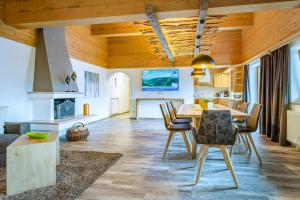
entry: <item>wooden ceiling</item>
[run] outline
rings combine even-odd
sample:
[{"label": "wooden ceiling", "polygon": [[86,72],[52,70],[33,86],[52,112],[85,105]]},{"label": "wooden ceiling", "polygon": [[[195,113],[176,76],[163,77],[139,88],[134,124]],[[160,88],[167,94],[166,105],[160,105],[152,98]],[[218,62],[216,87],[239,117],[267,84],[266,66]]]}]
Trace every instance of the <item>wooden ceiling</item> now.
[{"label": "wooden ceiling", "polygon": [[[193,56],[193,54],[198,17],[188,17],[184,18],[171,18],[158,20],[173,54],[176,57]],[[134,22],[115,23],[92,25],[92,34],[107,37],[116,37],[139,36],[143,35],[146,36],[147,40],[152,46],[153,50],[164,60],[166,56],[158,38],[154,32],[149,21],[136,21]],[[220,15],[212,15],[207,17],[204,34],[202,41],[203,48],[202,51],[206,53],[210,53],[211,48],[216,39],[218,30],[240,30],[241,28],[253,25],[253,13],[242,13],[244,14]]]},{"label": "wooden ceiling", "polygon": [[[35,28],[77,25],[94,24],[90,26],[82,26],[77,35],[77,29],[71,28],[67,35],[72,37],[68,46],[74,46],[73,43],[80,47],[85,41],[89,41],[88,46],[93,44],[95,52],[86,56],[86,48],[77,48],[82,51],[73,52],[74,56],[86,60],[92,60],[96,64],[105,64],[108,68],[125,67],[168,67],[174,65],[167,58],[166,53],[145,14],[145,4],[151,4],[155,9],[158,20],[171,52],[175,59],[175,66],[189,66],[194,55],[195,37],[200,5],[200,0],[170,0],[166,1],[156,0],[91,0],[87,1],[57,0],[46,1],[34,0],[12,0],[6,1],[6,6],[3,5],[4,0],[0,0],[0,7],[5,7],[5,12],[0,8],[0,17],[2,14],[6,24],[0,22],[0,35],[5,35],[9,38],[25,34],[23,30],[17,30],[12,27],[23,28],[30,28],[28,34],[35,33]],[[201,44],[200,52],[211,54],[215,59],[218,65],[231,65],[240,64],[242,60],[242,43],[242,30],[248,30],[255,25],[255,12],[276,9],[294,8],[300,5],[300,0],[209,0],[208,13]],[[7,30],[15,30],[2,33],[1,26],[5,26]],[[101,48],[95,46],[99,44],[92,41],[99,41]],[[85,40],[79,35],[84,32]],[[18,31],[23,33],[18,35]],[[87,27],[91,28],[89,32]],[[99,53],[99,59],[96,58]],[[105,50],[101,50],[103,46]]]}]

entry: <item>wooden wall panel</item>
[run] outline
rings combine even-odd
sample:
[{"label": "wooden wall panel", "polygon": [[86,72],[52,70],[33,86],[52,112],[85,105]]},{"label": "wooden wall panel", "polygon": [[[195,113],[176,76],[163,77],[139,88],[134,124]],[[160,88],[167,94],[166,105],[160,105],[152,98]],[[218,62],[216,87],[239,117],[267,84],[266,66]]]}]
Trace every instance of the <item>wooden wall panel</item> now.
[{"label": "wooden wall panel", "polygon": [[168,59],[160,59],[158,55],[154,51],[150,44],[147,40],[146,36],[130,36],[126,37],[114,37],[108,39],[108,64],[109,68],[113,68],[124,67],[122,68],[131,67],[155,67],[172,66]]},{"label": "wooden wall panel", "polygon": [[[129,36],[127,37],[113,37],[108,39],[108,67],[111,68],[143,67],[172,67],[172,65],[168,59],[160,59],[157,55],[153,50],[152,46],[147,41],[145,36]],[[216,42],[212,47],[212,55],[215,59],[218,65],[231,65],[240,63],[240,45],[241,33],[238,29],[233,31],[220,31],[217,36]],[[175,57],[175,66],[190,66],[193,57]]]},{"label": "wooden wall panel", "polygon": [[239,30],[230,30],[226,31],[219,31],[216,38],[211,51],[214,58],[218,66],[219,65],[232,65],[239,64],[241,60],[241,31]]},{"label": "wooden wall panel", "polygon": [[3,21],[5,14],[5,0],[0,0],[0,24],[3,23],[4,19]]},{"label": "wooden wall panel", "polygon": [[261,53],[269,49],[288,38],[300,33],[300,8],[296,9],[274,11],[260,12],[254,14],[254,26],[242,29],[242,61],[244,62]]},{"label": "wooden wall panel", "polygon": [[107,65],[107,38],[106,38],[99,36],[92,36],[91,33],[91,27],[89,26],[68,26],[70,27],[66,27],[66,41],[69,52],[71,57],[78,59],[85,62],[104,67],[108,66]]}]

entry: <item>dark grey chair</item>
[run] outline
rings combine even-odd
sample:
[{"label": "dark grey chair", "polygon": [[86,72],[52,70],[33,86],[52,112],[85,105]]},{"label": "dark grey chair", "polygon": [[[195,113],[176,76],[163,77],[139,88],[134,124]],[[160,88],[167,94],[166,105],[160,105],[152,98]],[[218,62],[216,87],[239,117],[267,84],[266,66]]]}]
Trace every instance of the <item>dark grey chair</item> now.
[{"label": "dark grey chair", "polygon": [[181,133],[186,149],[189,156],[190,158],[190,145],[187,138],[187,131],[191,131],[191,127],[190,123],[185,123],[175,124],[171,122],[170,117],[167,110],[166,106],[164,104],[160,104],[160,108],[162,112],[163,117],[166,129],[169,130],[169,135],[166,143],[165,150],[163,155],[163,159],[165,159],[165,156],[167,152],[169,145],[175,133]]},{"label": "dark grey chair", "polygon": [[168,102],[166,103],[170,118],[172,123],[178,124],[183,123],[188,123],[192,122],[191,118],[177,118],[173,107],[171,104],[171,102]]},{"label": "dark grey chair", "polygon": [[199,153],[199,158],[195,161],[198,162],[199,160],[199,166],[196,178],[196,185],[198,182],[200,177],[201,169],[206,158],[208,152],[208,148],[212,147],[216,147],[220,149],[222,153],[227,166],[230,171],[237,188],[238,186],[238,182],[233,169],[229,154],[227,150],[227,145],[233,145],[236,139],[236,135],[238,131],[236,126],[234,126],[232,122],[232,118],[231,114],[229,110],[220,111],[212,110],[204,110],[201,117],[199,129],[193,128],[193,135],[194,139],[197,144],[201,144],[200,152]]},{"label": "dark grey chair", "polygon": [[[251,146],[252,146],[260,163],[262,164],[262,160],[258,151],[255,144],[251,134],[252,133],[257,131],[260,117],[263,106],[260,104],[254,104],[254,105],[250,113],[251,117],[247,119],[247,123],[243,124],[237,124],[239,130],[238,134],[242,136],[245,136],[246,138],[249,151],[251,152]],[[234,146],[233,144],[231,151],[232,152],[233,152]]]}]

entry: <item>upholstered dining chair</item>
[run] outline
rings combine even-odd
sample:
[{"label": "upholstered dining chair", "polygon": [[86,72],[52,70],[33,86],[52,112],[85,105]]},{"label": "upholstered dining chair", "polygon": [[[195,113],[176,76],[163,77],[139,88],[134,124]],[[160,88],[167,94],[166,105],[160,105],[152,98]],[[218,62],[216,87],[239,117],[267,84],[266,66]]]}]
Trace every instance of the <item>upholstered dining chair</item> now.
[{"label": "upholstered dining chair", "polygon": [[171,101],[167,102],[166,103],[167,107],[172,124],[173,123],[177,124],[184,123],[188,123],[192,122],[191,118],[177,118],[175,112],[175,111],[171,103]]},{"label": "upholstered dining chair", "polygon": [[202,167],[205,160],[208,152],[208,148],[215,147],[219,148],[222,153],[228,169],[230,170],[232,176],[235,183],[236,187],[238,187],[238,183],[227,148],[227,145],[233,145],[236,139],[237,129],[232,123],[232,117],[229,110],[216,111],[218,110],[204,110],[201,117],[199,129],[193,128],[193,133],[194,139],[197,144],[201,144],[200,152],[198,153],[199,157],[195,162],[199,162],[199,166],[196,178],[195,184],[197,184],[199,180]]},{"label": "upholstered dining chair", "polygon": [[[261,115],[262,107],[264,107],[260,104],[254,104],[254,105],[250,113],[251,117],[246,120],[248,121],[244,124],[237,124],[238,128],[238,134],[242,136],[244,135],[246,137],[248,145],[249,151],[251,151],[251,145],[254,150],[256,154],[257,158],[262,165],[262,160],[260,155],[257,149],[251,134],[257,131],[258,127],[259,120]],[[232,152],[233,152],[234,146],[233,144],[231,151]]]},{"label": "upholstered dining chair", "polygon": [[189,123],[184,123],[176,124],[171,122],[170,117],[167,110],[166,106],[164,104],[160,104],[160,108],[163,116],[165,126],[168,131],[169,129],[169,135],[166,144],[163,156],[163,159],[165,159],[165,157],[172,139],[173,139],[175,133],[181,133],[186,149],[187,153],[188,153],[189,157],[191,157],[190,150],[190,145],[187,138],[187,131],[191,131],[191,124]]}]

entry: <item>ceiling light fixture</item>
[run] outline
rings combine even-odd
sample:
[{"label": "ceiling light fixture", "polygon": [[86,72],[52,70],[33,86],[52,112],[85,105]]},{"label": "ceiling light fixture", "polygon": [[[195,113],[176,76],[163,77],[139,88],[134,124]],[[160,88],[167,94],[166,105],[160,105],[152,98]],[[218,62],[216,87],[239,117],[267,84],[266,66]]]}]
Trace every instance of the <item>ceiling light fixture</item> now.
[{"label": "ceiling light fixture", "polygon": [[200,68],[195,68],[193,72],[192,70],[191,76],[194,78],[198,78],[204,76],[206,76],[206,71],[204,69]]},{"label": "ceiling light fixture", "polygon": [[200,54],[194,58],[191,64],[192,67],[197,68],[211,68],[215,67],[215,61],[210,55],[204,54]]}]

